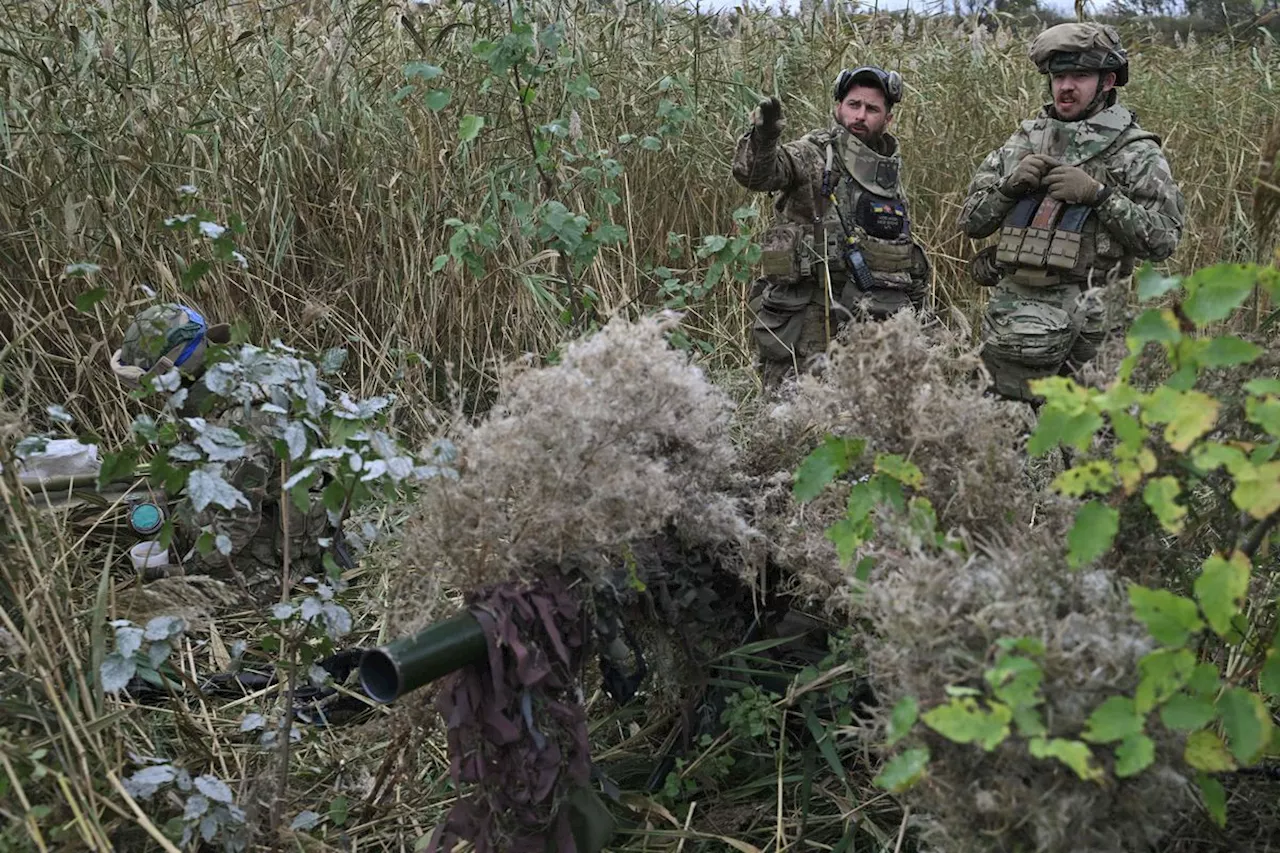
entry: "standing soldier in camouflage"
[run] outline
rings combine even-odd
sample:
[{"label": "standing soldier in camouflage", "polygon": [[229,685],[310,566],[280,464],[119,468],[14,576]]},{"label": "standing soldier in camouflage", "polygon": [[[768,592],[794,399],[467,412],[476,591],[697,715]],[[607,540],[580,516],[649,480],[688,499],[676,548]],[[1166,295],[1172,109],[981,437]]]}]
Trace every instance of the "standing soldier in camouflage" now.
[{"label": "standing soldier in camouflage", "polygon": [[1030,59],[1049,80],[1052,102],[985,158],[971,182],[959,224],[970,238],[984,238],[1000,230],[999,243],[980,252],[973,266],[975,278],[994,289],[983,324],[983,358],[993,378],[995,392],[1007,398],[1036,402],[1027,381],[1051,375],[1068,375],[1093,358],[1106,333],[1123,325],[1132,274],[1138,259],[1164,260],[1174,252],[1183,230],[1184,198],[1161,151],[1160,138],[1140,127],[1134,113],[1117,103],[1117,88],[1129,82],[1129,60],[1115,28],[1094,23],[1066,23],[1044,30],[1029,48]]},{"label": "standing soldier in camouflage", "polygon": [[[320,496],[314,493],[307,513],[300,512],[280,490],[279,463],[268,441],[250,439],[241,457],[223,464],[223,478],[243,494],[250,505],[229,510],[211,505],[198,513],[185,501],[179,501],[175,513],[175,540],[183,573],[234,579],[255,601],[264,602],[280,597],[285,543],[283,514],[288,512],[288,544],[291,563],[317,562],[314,570],[319,573],[320,539],[333,534]],[[229,328],[226,324],[209,325],[199,313],[184,305],[160,304],[141,311],[126,330],[122,345],[111,357],[111,368],[122,384],[137,389],[149,378],[159,378],[176,369],[186,393],[178,413],[182,418],[205,418],[210,424],[233,429],[256,414],[242,406],[227,404],[202,383],[209,344],[228,344]],[[226,536],[230,543],[229,554],[215,549],[201,555],[193,546],[207,528]],[[290,575],[297,579],[308,572],[296,571]]]},{"label": "standing soldier in camouflage", "polygon": [[881,319],[907,307],[921,309],[928,289],[929,266],[922,248],[912,239],[906,200],[900,179],[902,163],[897,139],[888,133],[893,108],[902,98],[902,79],[897,73],[867,66],[841,71],[834,85],[833,125],[782,145],[778,143],[785,126],[778,98],[763,99],[751,115],[751,128],[738,140],[732,171],[739,184],[753,191],[777,192],[775,225],[763,236],[763,274],[752,293],[753,331],[765,387],[775,387],[809,358],[824,352],[832,336],[850,319]]}]

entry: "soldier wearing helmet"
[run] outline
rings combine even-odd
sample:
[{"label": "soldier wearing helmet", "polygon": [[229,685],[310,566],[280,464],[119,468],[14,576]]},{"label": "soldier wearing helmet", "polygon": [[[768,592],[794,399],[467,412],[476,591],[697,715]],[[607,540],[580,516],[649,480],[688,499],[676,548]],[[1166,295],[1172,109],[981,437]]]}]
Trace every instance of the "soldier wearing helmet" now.
[{"label": "soldier wearing helmet", "polygon": [[765,386],[773,388],[811,356],[823,354],[832,335],[850,319],[881,319],[905,308],[922,308],[928,285],[929,265],[922,249],[913,239],[901,176],[902,162],[898,140],[888,132],[894,107],[902,99],[902,78],[896,72],[865,66],[841,71],[833,85],[833,124],[789,143],[778,144],[785,126],[778,98],[763,99],[751,115],[751,126],[738,141],[731,171],[736,181],[749,190],[775,193],[776,221],[762,238],[762,273],[752,293],[753,332]]},{"label": "soldier wearing helmet", "polygon": [[[315,561],[320,555],[319,541],[331,528],[319,494],[313,494],[309,510],[303,514],[287,499],[282,499],[278,461],[269,442],[240,429],[240,436],[248,439],[242,455],[234,460],[208,463],[249,502],[230,510],[212,504],[198,512],[183,498],[176,505],[174,538],[182,572],[233,578],[258,602],[279,596],[285,543],[283,515],[288,512],[288,547],[291,561]],[[234,430],[260,414],[229,404],[209,389],[203,380],[211,347],[230,343],[229,326],[222,324],[209,325],[200,313],[185,305],[167,303],[149,307],[138,314],[126,329],[121,347],[110,356],[111,370],[127,388],[150,386],[176,393],[169,400],[184,418]],[[194,545],[205,531],[221,539],[226,553],[216,547],[201,555]]]},{"label": "soldier wearing helmet", "polygon": [[980,252],[973,266],[975,278],[994,289],[983,321],[984,359],[999,395],[1036,402],[1027,381],[1050,375],[1068,375],[1093,358],[1107,332],[1123,324],[1132,275],[1138,260],[1164,260],[1173,254],[1183,231],[1185,202],[1155,135],[1139,126],[1136,115],[1117,102],[1117,89],[1129,82],[1129,60],[1114,27],[1089,22],[1061,24],[1043,31],[1030,46],[1030,59],[1048,79],[1052,101],[986,157],[971,181],[959,225],[971,239],[999,233],[999,243]]}]

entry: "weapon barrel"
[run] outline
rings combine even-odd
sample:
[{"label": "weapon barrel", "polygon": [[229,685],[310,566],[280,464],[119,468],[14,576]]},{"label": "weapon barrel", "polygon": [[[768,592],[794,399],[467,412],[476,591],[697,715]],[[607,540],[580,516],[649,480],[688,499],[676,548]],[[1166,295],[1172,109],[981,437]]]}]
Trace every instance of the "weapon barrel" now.
[{"label": "weapon barrel", "polygon": [[359,666],[359,678],[366,695],[380,703],[388,703],[442,676],[473,663],[483,663],[487,657],[486,639],[480,624],[469,612],[463,612],[447,620],[433,624],[420,632],[363,652]]}]

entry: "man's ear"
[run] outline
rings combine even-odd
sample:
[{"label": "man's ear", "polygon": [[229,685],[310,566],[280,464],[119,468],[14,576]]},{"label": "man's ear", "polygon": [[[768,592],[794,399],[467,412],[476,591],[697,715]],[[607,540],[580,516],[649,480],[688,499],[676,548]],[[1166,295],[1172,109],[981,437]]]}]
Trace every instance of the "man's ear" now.
[{"label": "man's ear", "polygon": [[1107,72],[1101,82],[1101,89],[1102,93],[1107,93],[1114,89],[1117,78],[1116,72]]}]

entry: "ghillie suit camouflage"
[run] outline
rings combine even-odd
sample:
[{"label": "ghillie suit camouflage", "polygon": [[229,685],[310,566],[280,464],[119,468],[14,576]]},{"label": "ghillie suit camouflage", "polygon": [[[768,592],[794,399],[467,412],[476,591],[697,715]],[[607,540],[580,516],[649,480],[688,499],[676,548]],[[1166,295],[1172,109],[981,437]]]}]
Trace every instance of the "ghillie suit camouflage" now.
[{"label": "ghillie suit camouflage", "polygon": [[[776,222],[763,237],[762,275],[752,292],[753,332],[766,385],[773,385],[824,350],[837,330],[852,319],[881,319],[907,307],[922,308],[928,288],[930,267],[922,248],[913,240],[905,190],[900,182],[902,163],[898,139],[884,132],[874,150],[838,122],[781,146],[777,143],[786,125],[777,99],[768,99],[752,113],[752,127],[738,140],[732,167],[734,179],[749,190],[780,193],[775,201]],[[842,72],[834,87],[835,102],[839,102],[855,82],[869,82],[884,91],[889,108],[901,97],[901,79],[894,73],[864,68]]]},{"label": "ghillie suit camouflage", "polygon": [[[1063,121],[1049,103],[1037,117],[1027,121],[1000,147],[987,156],[972,179],[959,226],[972,238],[984,238],[1000,230],[999,244],[983,250],[974,266],[975,279],[994,288],[983,323],[984,359],[999,395],[1033,402],[1028,380],[1073,371],[1092,359],[1107,332],[1123,324],[1131,277],[1138,259],[1163,260],[1173,254],[1183,231],[1185,200],[1161,151],[1159,137],[1139,127],[1136,115],[1116,102],[1116,93],[1099,85],[1097,97],[1079,120]],[[1116,75],[1115,87],[1128,83],[1128,58],[1113,27],[1090,23],[1071,23],[1048,28],[1031,44],[1030,57],[1044,75],[1079,70]]]},{"label": "ghillie suit camouflage", "polygon": [[[259,602],[278,596],[286,544],[291,562],[314,560],[321,555],[320,541],[333,529],[319,494],[313,494],[306,513],[282,497],[279,466],[273,448],[264,440],[246,445],[243,455],[224,463],[223,478],[242,492],[250,505],[229,510],[211,505],[196,512],[187,500],[178,501],[175,510],[175,540],[180,572],[233,579]],[[223,346],[231,341],[227,324],[208,324],[200,314],[187,306],[168,303],[149,307],[138,314],[126,330],[121,347],[110,358],[112,371],[125,386],[136,388],[149,381],[175,388],[181,382],[187,391],[179,415],[231,430],[257,415],[256,410],[226,404],[203,383],[210,344]],[[230,550],[224,553],[215,547],[202,555],[195,546],[202,533],[213,528]]]}]

